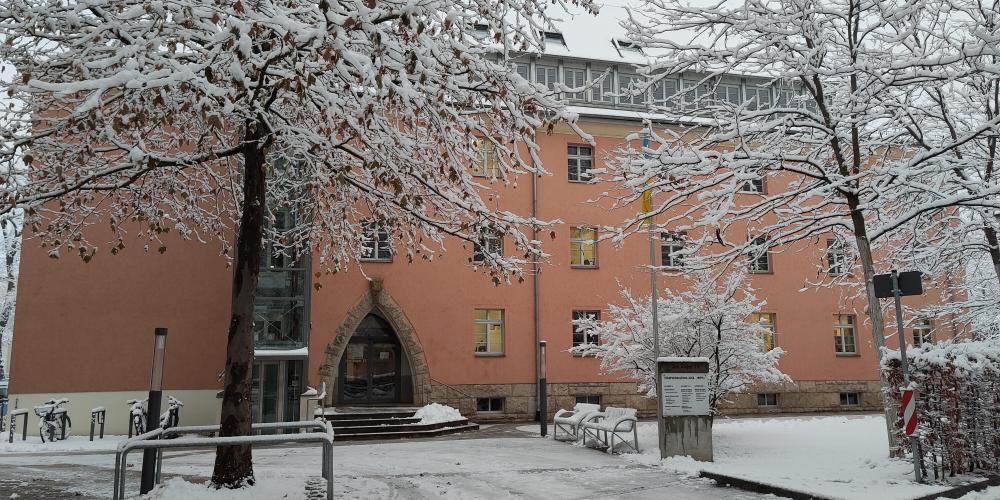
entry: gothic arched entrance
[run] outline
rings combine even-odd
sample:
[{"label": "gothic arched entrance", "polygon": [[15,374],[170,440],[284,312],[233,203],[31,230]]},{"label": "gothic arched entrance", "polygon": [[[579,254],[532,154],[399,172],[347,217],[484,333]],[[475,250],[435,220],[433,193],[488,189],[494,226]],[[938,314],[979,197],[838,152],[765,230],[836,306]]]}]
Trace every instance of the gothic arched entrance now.
[{"label": "gothic arched entrance", "polygon": [[365,404],[398,403],[404,400],[412,401],[412,386],[408,394],[404,394],[403,378],[409,371],[399,340],[392,328],[386,321],[376,314],[368,314],[361,322],[350,339],[340,361],[337,400],[339,404]]}]

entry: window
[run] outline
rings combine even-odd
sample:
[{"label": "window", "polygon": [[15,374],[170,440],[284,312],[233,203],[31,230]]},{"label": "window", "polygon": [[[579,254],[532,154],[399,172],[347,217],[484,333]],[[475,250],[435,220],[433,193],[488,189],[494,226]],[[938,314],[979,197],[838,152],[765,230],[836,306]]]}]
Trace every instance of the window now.
[{"label": "window", "polygon": [[[586,72],[584,69],[572,68],[564,68],[564,82],[567,87],[574,88],[584,87],[586,84]],[[583,92],[571,93],[566,94],[568,99],[579,100],[586,100],[586,93],[584,90]]]},{"label": "window", "polygon": [[529,63],[515,63],[515,70],[517,74],[526,80],[530,80],[530,67]]},{"label": "window", "polygon": [[486,261],[486,254],[502,255],[503,251],[503,240],[500,234],[494,232],[490,232],[481,236],[480,241],[474,244],[473,259],[473,263],[482,263]]},{"label": "window", "polygon": [[476,398],[476,409],[477,413],[482,412],[503,412],[504,408],[505,398]]},{"label": "window", "polygon": [[841,240],[837,239],[827,239],[827,252],[826,256],[827,264],[827,270],[829,275],[834,276],[844,275],[848,274],[847,256],[845,243]]},{"label": "window", "polygon": [[664,79],[655,83],[652,88],[652,104],[659,106],[666,106],[674,104],[672,100],[677,92],[677,81],[670,79]]},{"label": "window", "polygon": [[776,103],[777,107],[782,108],[798,107],[797,102],[796,94],[793,89],[785,88],[781,88],[777,90],[777,96]]},{"label": "window", "polygon": [[498,177],[500,174],[500,169],[499,160],[494,149],[493,142],[486,140],[477,140],[476,145],[477,151],[472,170],[473,176],[484,177]]},{"label": "window", "polygon": [[601,395],[576,395],[575,398],[575,403],[594,404],[600,406],[601,404]]},{"label": "window", "polygon": [[474,318],[475,348],[476,355],[498,355],[503,354],[504,348],[504,311],[501,309],[476,309]]},{"label": "window", "polygon": [[847,315],[839,314],[835,316],[834,328],[836,352],[838,354],[857,354],[855,340],[855,315]]},{"label": "window", "polygon": [[751,252],[750,263],[750,271],[753,273],[768,273],[772,272],[771,256],[767,244],[766,237],[760,236],[753,240],[753,244],[750,248]]},{"label": "window", "polygon": [[768,352],[774,349],[776,345],[775,320],[775,313],[754,313],[751,317],[751,321],[755,322],[763,329],[761,333],[763,341],[762,352]]},{"label": "window", "polygon": [[372,221],[367,221],[362,223],[363,238],[362,242],[360,259],[364,261],[391,261],[392,257],[391,246],[388,231],[378,226],[376,222]]},{"label": "window", "polygon": [[612,42],[621,57],[622,56],[627,53],[640,54],[644,53],[641,46],[637,43],[633,41],[620,39],[613,39]]},{"label": "window", "polygon": [[751,110],[765,110],[771,108],[772,104],[771,88],[764,86],[752,86],[748,85],[746,88],[747,108]]},{"label": "window", "polygon": [[715,88],[714,95],[714,99],[717,104],[727,104],[738,105],[742,103],[740,88],[739,84],[718,84]]},{"label": "window", "polygon": [[683,82],[684,100],[686,109],[693,109],[702,106],[712,104],[707,100],[711,99],[712,91],[709,83],[700,83],[697,81],[685,80]]},{"label": "window", "polygon": [[596,102],[601,102],[609,104],[614,104],[614,82],[615,74],[613,70],[609,69],[596,69],[592,68],[591,71],[595,78],[603,77],[600,82],[592,88],[592,100]]},{"label": "window", "polygon": [[572,313],[573,326],[572,324],[572,347],[588,344],[596,344],[600,342],[597,334],[591,330],[588,330],[577,324],[577,321],[589,319],[596,320],[600,320],[600,310],[574,310]]},{"label": "window", "polygon": [[860,403],[860,394],[857,392],[843,392],[839,394],[840,400],[840,406],[858,406]]},{"label": "window", "polygon": [[778,407],[778,393],[761,393],[757,395],[757,405],[760,407]]},{"label": "window", "polygon": [[662,234],[661,239],[661,265],[667,267],[676,268],[680,268],[684,267],[684,257],[683,253],[686,239],[686,233],[682,232],[667,232]]},{"label": "window", "polygon": [[934,337],[931,320],[924,318],[916,320],[913,330],[913,341],[915,346],[919,346],[928,343],[934,343]]},{"label": "window", "polygon": [[[630,105],[642,105],[646,102],[645,95],[645,91],[640,92],[643,83],[641,77],[635,75],[619,74],[619,91],[622,95],[618,96],[619,104]],[[636,94],[632,93],[639,92]]]},{"label": "window", "polygon": [[576,182],[588,182],[592,177],[588,171],[593,167],[593,148],[589,146],[585,146],[569,145],[567,148],[568,180]]},{"label": "window", "polygon": [[570,227],[570,262],[572,267],[597,268],[597,229],[588,227]]},{"label": "window", "polygon": [[747,181],[741,186],[740,191],[746,193],[751,193],[764,194],[764,181],[763,176],[759,178],[751,179]]},{"label": "window", "polygon": [[536,64],[535,67],[535,81],[545,86],[550,90],[555,90],[555,86],[558,82],[558,68],[555,66],[547,66]]},{"label": "window", "polygon": [[566,46],[565,40],[563,34],[559,32],[549,31],[543,31],[541,32],[544,43],[552,42]]}]

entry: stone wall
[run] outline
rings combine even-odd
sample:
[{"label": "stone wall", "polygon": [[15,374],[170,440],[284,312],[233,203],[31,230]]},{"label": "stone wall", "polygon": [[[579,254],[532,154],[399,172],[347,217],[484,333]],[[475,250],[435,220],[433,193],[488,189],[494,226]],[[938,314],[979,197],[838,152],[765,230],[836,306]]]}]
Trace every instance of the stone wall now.
[{"label": "stone wall", "polygon": [[[801,381],[777,386],[763,386],[733,397],[731,402],[724,405],[721,413],[729,415],[751,414],[865,411],[881,411],[882,403],[878,381]],[[475,422],[532,421],[535,417],[535,384],[487,384],[448,385],[431,380],[430,401],[453,406]],[[643,397],[636,392],[636,384],[627,382],[588,382],[584,383],[549,383],[548,388],[548,410],[550,417],[560,408],[570,409],[574,406],[576,396],[601,395],[601,406],[619,406],[637,408],[643,418],[655,417],[656,409],[653,399]],[[500,412],[476,412],[476,398],[505,398],[504,410]],[[778,407],[758,407],[757,393],[778,393]],[[840,392],[858,392],[859,404],[855,406],[841,406]]]}]

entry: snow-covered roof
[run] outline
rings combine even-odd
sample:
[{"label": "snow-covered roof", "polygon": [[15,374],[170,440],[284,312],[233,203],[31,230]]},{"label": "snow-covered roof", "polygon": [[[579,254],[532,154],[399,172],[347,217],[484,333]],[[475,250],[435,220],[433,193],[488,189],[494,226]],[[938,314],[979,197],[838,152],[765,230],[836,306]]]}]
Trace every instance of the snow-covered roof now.
[{"label": "snow-covered roof", "polygon": [[638,50],[627,49],[622,42],[628,42],[626,30],[621,24],[628,16],[625,3],[610,1],[599,2],[599,13],[594,15],[577,6],[569,5],[564,9],[556,4],[549,12],[565,43],[560,43],[549,40],[545,45],[543,54],[558,57],[568,57],[617,63],[644,64],[648,63],[648,55]]}]

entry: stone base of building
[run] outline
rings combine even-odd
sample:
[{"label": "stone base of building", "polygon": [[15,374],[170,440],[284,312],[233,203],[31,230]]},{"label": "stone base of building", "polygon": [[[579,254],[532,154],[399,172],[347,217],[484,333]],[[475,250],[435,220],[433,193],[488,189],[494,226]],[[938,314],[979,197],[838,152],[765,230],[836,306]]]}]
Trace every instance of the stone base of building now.
[{"label": "stone base of building", "polygon": [[[863,412],[882,411],[883,403],[878,381],[799,381],[790,383],[756,387],[741,394],[734,395],[722,407],[722,415],[840,412]],[[471,420],[478,422],[497,422],[530,421],[536,419],[535,384],[476,384],[448,385],[433,381],[429,401],[448,405],[458,409]],[[550,417],[559,409],[571,409],[579,398],[599,399],[601,405],[637,408],[642,419],[656,417],[655,401],[638,394],[635,382],[582,382],[578,383],[548,383],[548,413]],[[759,394],[777,395],[760,398]]]}]

